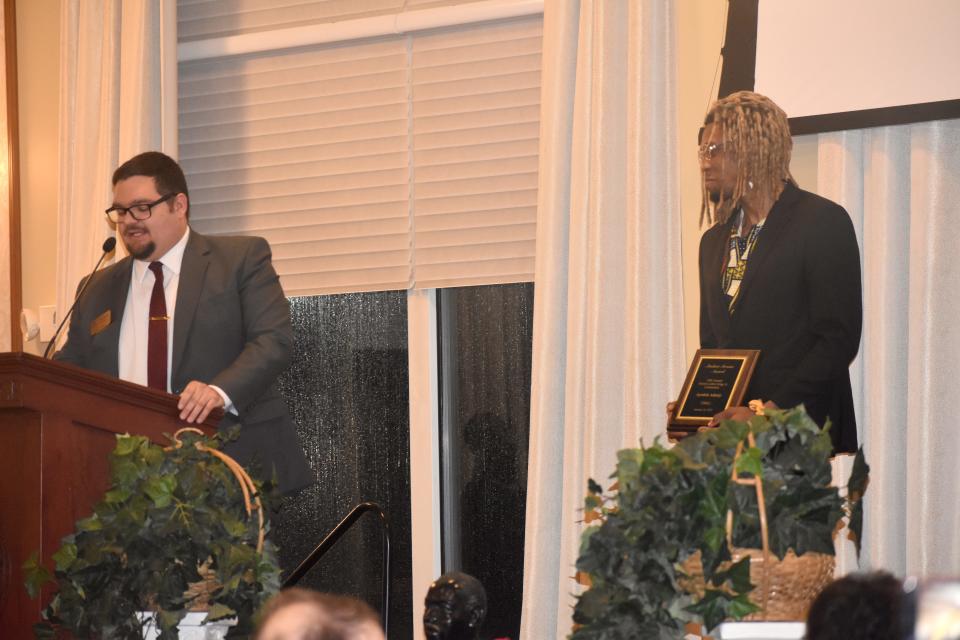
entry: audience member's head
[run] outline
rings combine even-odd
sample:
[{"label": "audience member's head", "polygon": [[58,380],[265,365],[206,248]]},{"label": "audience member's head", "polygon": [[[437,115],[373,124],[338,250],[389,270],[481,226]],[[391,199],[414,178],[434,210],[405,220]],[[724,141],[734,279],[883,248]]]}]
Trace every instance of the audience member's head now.
[{"label": "audience member's head", "polygon": [[901,615],[903,599],[902,582],[884,571],[867,574],[852,574],[832,582],[818,596],[812,604],[808,615],[806,640],[901,640],[903,636]]},{"label": "audience member's head", "polygon": [[367,604],[355,598],[316,592],[299,588],[291,588],[282,591],[267,602],[261,612],[259,625],[255,636],[256,640],[384,640],[384,635],[377,615]]},{"label": "audience member's head", "polygon": [[425,598],[424,631],[428,640],[473,640],[477,637],[486,615],[487,599],[483,585],[474,577],[460,572],[449,572],[433,582]]}]

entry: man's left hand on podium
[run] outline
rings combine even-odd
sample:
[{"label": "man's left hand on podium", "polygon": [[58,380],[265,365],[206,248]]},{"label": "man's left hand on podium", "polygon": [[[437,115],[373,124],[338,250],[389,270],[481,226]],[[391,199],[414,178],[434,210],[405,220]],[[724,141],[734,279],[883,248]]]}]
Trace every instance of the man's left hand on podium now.
[{"label": "man's left hand on podium", "polygon": [[211,386],[198,381],[191,381],[185,387],[179,398],[178,406],[180,419],[189,423],[203,423],[213,409],[224,408],[224,401],[222,396]]}]

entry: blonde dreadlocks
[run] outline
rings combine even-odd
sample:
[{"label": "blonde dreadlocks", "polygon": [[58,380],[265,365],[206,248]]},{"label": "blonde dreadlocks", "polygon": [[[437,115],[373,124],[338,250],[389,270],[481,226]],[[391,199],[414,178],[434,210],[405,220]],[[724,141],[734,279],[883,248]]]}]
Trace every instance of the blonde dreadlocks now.
[{"label": "blonde dreadlocks", "polygon": [[739,91],[719,100],[712,105],[705,118],[704,125],[712,124],[721,128],[723,147],[736,152],[737,178],[733,193],[728,200],[722,192],[719,201],[711,207],[710,197],[701,173],[702,199],[700,225],[706,219],[712,224],[725,220],[738,205],[748,188],[748,182],[753,182],[753,188],[764,190],[771,194],[778,194],[784,181],[797,185],[789,170],[792,142],[786,114],[770,99],[762,95],[747,91]]}]

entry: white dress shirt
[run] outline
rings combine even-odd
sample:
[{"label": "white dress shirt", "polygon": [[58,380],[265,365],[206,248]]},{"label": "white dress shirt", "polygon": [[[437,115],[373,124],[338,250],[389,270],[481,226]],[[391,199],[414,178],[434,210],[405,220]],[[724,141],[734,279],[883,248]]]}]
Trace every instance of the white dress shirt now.
[{"label": "white dress shirt", "polygon": [[[153,273],[149,268],[150,261],[134,259],[129,289],[120,328],[118,351],[118,372],[121,379],[146,386],[148,381],[148,368],[147,364],[150,302],[155,280]],[[173,332],[179,279],[184,252],[190,233],[189,226],[180,240],[163,256],[157,261],[163,264],[165,302],[168,318],[167,331],[167,370],[166,391],[171,390]],[[223,398],[226,411],[236,412],[229,397],[218,387],[211,385]]]}]

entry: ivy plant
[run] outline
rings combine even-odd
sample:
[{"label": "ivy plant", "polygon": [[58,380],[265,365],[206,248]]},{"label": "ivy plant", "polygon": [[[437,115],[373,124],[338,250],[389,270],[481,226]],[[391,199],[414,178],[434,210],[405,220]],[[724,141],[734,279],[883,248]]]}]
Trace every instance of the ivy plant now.
[{"label": "ivy plant", "polygon": [[[77,637],[143,638],[138,611],[155,610],[161,640],[178,639],[177,626],[195,601],[187,595],[188,585],[202,580],[197,568],[207,562],[217,581],[209,600],[208,621],[237,617],[239,622],[228,637],[250,633],[254,613],[263,601],[279,589],[279,572],[275,546],[268,538],[258,553],[259,520],[256,514],[248,518],[240,484],[225,464],[209,453],[197,449],[197,443],[212,449],[220,448],[222,436],[181,435],[183,447],[161,447],[140,436],[120,435],[110,456],[111,485],[90,516],[77,521],[75,532],[63,538],[61,547],[54,553],[56,593],[43,613],[44,621],[35,626],[36,637],[54,637],[58,629],[66,629]],[[44,582],[51,577],[35,555],[25,564],[26,586],[32,597],[37,597]],[[264,499],[263,484],[256,483],[259,494]]]},{"label": "ivy plant", "polygon": [[[751,590],[749,557],[731,565],[731,555],[726,540],[726,511],[734,512],[733,545],[754,548],[762,546],[756,490],[730,480],[734,463],[741,478],[760,477],[763,482],[771,552],[781,559],[790,548],[799,556],[810,551],[834,555],[833,537],[842,517],[847,516],[849,533],[859,549],[862,520],[862,498],[869,474],[862,449],[857,453],[845,493],[831,485],[829,426],[822,430],[800,407],[786,411],[770,409],[746,422],[726,421],[667,448],[657,441],[651,446],[619,451],[613,486],[607,492],[591,478],[585,502],[585,521],[591,525],[583,532],[577,570],[587,588],[577,599],[571,640],[682,639],[687,622],[703,623],[710,630],[726,619],[739,619],[757,609],[748,597]],[[700,599],[687,591],[682,563],[699,551],[707,589]],[[751,432],[756,446],[748,445]],[[736,458],[738,444],[743,452]]]}]

